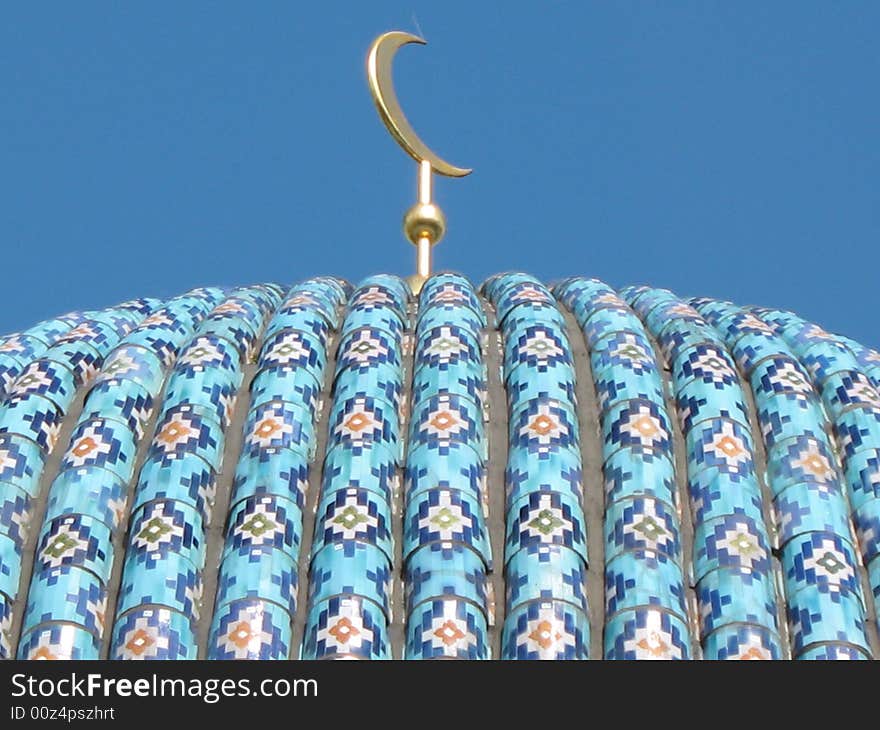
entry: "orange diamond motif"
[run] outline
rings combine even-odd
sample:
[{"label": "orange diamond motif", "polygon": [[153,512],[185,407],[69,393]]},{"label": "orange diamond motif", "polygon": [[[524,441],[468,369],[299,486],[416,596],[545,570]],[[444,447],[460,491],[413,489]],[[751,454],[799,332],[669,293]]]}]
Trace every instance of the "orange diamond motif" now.
[{"label": "orange diamond motif", "polygon": [[724,453],[727,457],[732,458],[742,453],[743,450],[738,440],[728,435],[724,435],[716,444],[717,448]]},{"label": "orange diamond motif", "polygon": [[454,290],[444,290],[435,295],[434,300],[436,302],[452,302],[454,303],[461,302],[465,300],[464,296]]},{"label": "orange diamond motif", "polygon": [[446,646],[451,646],[466,636],[458,627],[454,621],[448,620],[434,632],[434,635],[438,637]]},{"label": "orange diamond motif", "polygon": [[658,431],[653,419],[647,415],[641,415],[633,424],[633,428],[645,437],[649,437],[655,435]]},{"label": "orange diamond motif", "polygon": [[560,633],[554,629],[553,625],[550,621],[541,620],[529,636],[536,643],[543,649],[550,649],[561,637]]},{"label": "orange diamond motif", "polygon": [[31,660],[56,660],[58,659],[57,655],[51,653],[48,647],[42,646],[32,655]]},{"label": "orange diamond motif", "polygon": [[94,450],[97,446],[97,444],[93,438],[88,436],[79,440],[72,450],[73,455],[78,458],[82,458]]},{"label": "orange diamond motif", "polygon": [[525,287],[511,297],[515,301],[523,300],[532,301],[544,301],[544,296],[540,291],[532,287]]},{"label": "orange diamond motif", "polygon": [[149,647],[155,643],[154,639],[143,629],[138,629],[133,635],[131,639],[125,644],[126,648],[134,654],[139,656],[145,652]]},{"label": "orange diamond motif", "polygon": [[373,420],[363,413],[354,413],[344,423],[345,427],[352,431],[359,432],[371,424]]},{"label": "orange diamond motif", "polygon": [[166,425],[161,431],[158,436],[159,440],[165,443],[174,443],[189,432],[189,429],[178,422],[174,421]]},{"label": "orange diamond motif", "polygon": [[765,655],[759,648],[755,647],[751,647],[746,651],[741,654],[738,658],[740,660],[761,660],[765,659]]},{"label": "orange diamond motif", "polygon": [[383,292],[377,291],[371,291],[363,294],[358,298],[359,302],[371,303],[376,302],[382,302],[386,301],[386,296]]},{"label": "orange diamond motif", "polygon": [[261,439],[265,439],[270,437],[280,429],[280,425],[276,419],[270,418],[266,418],[258,424],[254,432],[255,436]]},{"label": "orange diamond motif", "polygon": [[809,471],[815,474],[821,474],[827,471],[828,467],[827,461],[820,455],[816,453],[811,453],[803,462],[804,467]]},{"label": "orange diamond motif", "polygon": [[253,637],[253,633],[249,623],[245,621],[241,621],[235,625],[229,633],[229,638],[237,647],[241,649],[245,648]]},{"label": "orange diamond motif", "polygon": [[345,644],[351,639],[361,634],[348,617],[343,617],[337,621],[335,625],[328,631],[338,643]]},{"label": "orange diamond motif", "polygon": [[641,639],[637,644],[639,648],[654,656],[664,656],[668,650],[668,645],[662,640],[662,635],[657,632],[651,632],[649,635]]},{"label": "orange diamond motif", "polygon": [[431,426],[439,430],[443,430],[444,431],[454,426],[457,420],[449,411],[444,411],[434,415],[429,422]]},{"label": "orange diamond motif", "polygon": [[529,425],[529,429],[542,436],[546,435],[555,429],[557,424],[554,420],[545,414],[541,414],[533,419]]}]

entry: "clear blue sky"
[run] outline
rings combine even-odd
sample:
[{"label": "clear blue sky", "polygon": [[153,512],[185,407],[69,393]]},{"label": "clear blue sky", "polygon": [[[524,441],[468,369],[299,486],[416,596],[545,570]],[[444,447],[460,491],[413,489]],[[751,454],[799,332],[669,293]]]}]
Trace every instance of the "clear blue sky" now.
[{"label": "clear blue sky", "polygon": [[783,306],[875,347],[880,344],[877,322],[880,221],[879,2],[440,2],[21,3],[4,5],[0,37],[0,239],[3,255],[0,331],[10,331],[73,308],[102,307],[136,295],[170,296],[197,285],[295,280],[326,272],[354,279],[376,272],[412,273],[413,251],[400,232],[400,217],[414,197],[415,167],[381,126],[366,89],[363,60],[370,41],[384,29],[421,30],[430,45],[402,48],[396,63],[396,88],[409,117],[424,140],[453,163],[476,168],[466,180],[439,180],[437,193],[451,226],[437,253],[438,267],[461,270],[478,281],[493,272],[517,267],[547,279],[574,274],[596,275],[617,286],[639,282],[749,303]]}]

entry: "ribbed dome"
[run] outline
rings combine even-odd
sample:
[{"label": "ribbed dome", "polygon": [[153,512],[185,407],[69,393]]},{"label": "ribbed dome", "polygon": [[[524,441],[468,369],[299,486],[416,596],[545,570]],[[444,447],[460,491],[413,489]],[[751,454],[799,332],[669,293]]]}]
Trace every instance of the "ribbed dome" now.
[{"label": "ribbed dome", "polygon": [[68,314],[0,341],[0,657],[69,659],[502,658],[508,659],[869,658],[879,652],[874,603],[880,587],[880,354],[784,312],[703,299],[684,300],[665,290],[631,286],[618,292],[594,279],[572,278],[550,288],[526,274],[498,274],[478,289],[458,274],[431,277],[415,299],[397,276],[372,276],[356,287],[326,276],[297,284],[198,289],[166,301],[141,298],[104,311]]}]

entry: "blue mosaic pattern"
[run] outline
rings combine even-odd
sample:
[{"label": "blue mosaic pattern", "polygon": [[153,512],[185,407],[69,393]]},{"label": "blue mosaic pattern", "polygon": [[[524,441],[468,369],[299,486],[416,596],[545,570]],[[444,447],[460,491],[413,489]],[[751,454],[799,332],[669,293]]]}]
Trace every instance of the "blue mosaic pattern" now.
[{"label": "blue mosaic pattern", "polygon": [[[793,656],[798,659],[825,658],[837,653],[841,659],[853,652],[871,655],[865,632],[865,599],[856,576],[858,562],[841,464],[827,435],[831,430],[826,411],[836,417],[832,425],[839,428],[846,424],[848,401],[857,399],[856,391],[846,391],[856,383],[870,387],[856,376],[833,378],[856,362],[845,346],[831,341],[831,336],[787,313],[767,310],[750,310],[706,300],[696,304],[733,351],[745,375],[750,379],[767,456],[767,484],[771,494],[786,597],[786,612]],[[843,432],[837,434],[846,454]],[[826,649],[816,652],[818,643]]]},{"label": "blue mosaic pattern", "polygon": [[[871,594],[862,598],[875,604],[880,595],[880,563],[876,562],[880,506],[875,486],[880,484],[877,456],[880,445],[880,392],[877,387],[877,354],[846,338],[836,336],[790,313],[756,311],[756,315],[766,322],[795,354],[808,382],[819,396],[829,419],[837,450],[824,432],[811,434],[792,459],[791,450],[778,471],[787,477],[794,472],[813,487],[815,510],[822,509],[824,530],[798,536],[786,563],[788,580],[795,586],[814,585],[824,596],[831,596],[833,609],[842,611],[849,603],[847,596],[862,597],[856,568],[861,563],[866,566]],[[829,630],[816,624],[825,616],[817,616],[815,607],[799,604],[800,611],[794,618],[796,625],[810,641],[817,641],[812,632]],[[869,653],[856,624],[864,618],[852,605],[852,629],[857,637],[851,643]],[[852,541],[852,524],[858,541]],[[833,600],[838,592],[840,601]]]},{"label": "blue mosaic pattern", "polygon": [[402,451],[400,400],[402,385],[403,338],[408,318],[409,292],[402,281],[394,277],[369,277],[352,293],[343,322],[328,420],[328,444],[318,505],[310,564],[308,612],[300,657],[311,659],[338,658],[384,659],[392,657],[387,628],[391,621],[389,596],[394,552],[391,533],[391,501]]},{"label": "blue mosaic pattern", "polygon": [[391,659],[388,632],[388,618],[380,606],[361,596],[347,595],[332,598],[312,605],[308,613],[305,636],[301,654],[303,659],[371,659],[376,660]]},{"label": "blue mosaic pattern", "polygon": [[[151,305],[145,302],[138,308],[126,305],[102,312],[64,317],[5,340],[0,349],[3,401],[0,405],[0,587],[7,626],[11,625],[13,604],[20,598],[25,607],[19,656],[43,655],[41,649],[62,657],[88,658],[103,629],[103,603],[107,596],[99,577],[109,572],[107,548],[110,533],[100,525],[75,520],[69,524],[54,523],[52,499],[43,526],[33,525],[39,539],[30,593],[21,591],[21,550],[27,539],[32,499],[38,496],[46,456],[54,450],[63,418],[67,415],[78,388],[86,387],[94,378],[100,365],[112,356],[113,348],[149,313]],[[127,440],[110,439],[104,459],[114,464],[127,462],[134,455]],[[73,621],[93,637],[89,639],[73,630],[54,630],[50,622],[57,620]],[[12,656],[15,649],[11,640],[0,641],[0,659]],[[38,633],[30,630],[37,624],[44,624]],[[96,573],[82,570],[81,565]]]},{"label": "blue mosaic pattern", "polygon": [[[501,643],[501,659],[589,659],[590,629],[585,591],[587,539],[583,506],[583,486],[573,358],[564,320],[550,291],[534,278],[516,274],[500,276],[485,283],[484,291],[496,309],[502,344],[502,373],[508,393],[508,460],[506,474],[506,533],[504,562],[507,566],[506,610]],[[578,603],[563,603],[564,598],[575,598]]]},{"label": "blue mosaic pattern", "polygon": [[[672,444],[672,423],[664,401],[664,388],[654,351],[640,317],[645,313],[636,305],[632,308],[606,284],[593,279],[570,279],[555,287],[555,296],[572,311],[587,341],[600,411],[605,499],[605,621],[604,656],[608,659],[685,659],[691,656],[688,620]],[[708,376],[712,363],[695,358],[694,363],[679,365],[680,370]]]},{"label": "blue mosaic pattern", "polygon": [[486,616],[479,608],[466,601],[451,598],[424,602],[413,608],[407,619],[406,659],[453,659],[482,660],[490,658],[487,634]]},{"label": "blue mosaic pattern", "polygon": [[[102,312],[70,313],[0,339],[0,656],[33,659],[453,659],[587,660],[593,643],[607,659],[870,659],[877,648],[865,624],[880,596],[880,353],[785,312],[701,298],[683,301],[667,290],[635,285],[616,293],[597,279],[567,278],[551,290],[525,273],[500,274],[484,282],[482,299],[466,278],[445,272],[428,279],[415,302],[406,284],[394,276],[374,276],[355,289],[340,280],[319,276],[287,290],[273,283],[234,289],[198,289],[167,301],[136,299]],[[566,309],[584,334],[599,414],[598,424],[582,420]],[[506,407],[508,456],[503,485],[488,479],[489,413]],[[584,495],[604,499],[603,565],[589,565]],[[203,606],[208,529],[222,535],[215,595]],[[585,484],[580,444],[599,437],[603,484]],[[489,400],[485,355],[498,352],[505,398]],[[212,513],[223,459],[233,486],[225,514]],[[488,504],[503,487],[505,506],[490,524],[505,531],[489,540]],[[588,606],[586,580],[604,574],[604,600]],[[242,417],[241,449],[227,431],[234,413]],[[505,612],[496,622],[497,575],[503,575]],[[309,474],[316,467],[322,472],[319,494],[309,494]],[[248,394],[240,392],[245,369],[253,375]],[[674,432],[681,431],[682,454],[673,454]],[[35,518],[34,501],[45,499],[46,513]],[[404,594],[393,596],[397,569]],[[326,433],[326,454],[316,451]]]},{"label": "blue mosaic pattern", "polygon": [[256,600],[241,600],[228,603],[215,612],[212,626],[207,659],[216,660],[287,660],[290,655],[292,636],[290,617],[282,607],[266,601]]},{"label": "blue mosaic pattern", "polygon": [[487,659],[490,655],[486,631],[494,619],[494,604],[487,590],[492,558],[485,515],[485,481],[487,450],[485,431],[485,369],[480,342],[486,321],[477,293],[465,278],[451,274],[441,274],[428,281],[420,292],[414,348],[414,380],[405,471],[404,560],[407,635],[404,656],[408,659],[456,658]]},{"label": "blue mosaic pattern", "polygon": [[[753,439],[746,400],[733,358],[728,354],[726,344],[695,308],[661,290],[644,289],[635,304],[651,332],[670,359],[673,390],[686,450],[688,483],[693,525],[693,578],[699,617],[699,637],[705,659],[736,659],[748,652],[749,659],[783,657],[787,651],[779,634],[775,570],[770,551],[770,535],[763,513],[761,488],[756,471]],[[713,638],[717,631],[730,632],[735,627],[735,641]],[[757,646],[747,642],[746,638],[761,637]]]},{"label": "blue mosaic pattern", "polygon": [[335,282],[313,279],[292,288],[267,324],[265,336],[257,358],[257,372],[252,384],[250,409],[245,420],[243,442],[233,486],[207,652],[208,659],[289,659],[292,651],[292,620],[297,598],[297,566],[303,526],[302,509],[310,460],[313,453],[320,384],[324,377],[330,333],[337,323],[336,313],[344,300],[344,289]]},{"label": "blue mosaic pattern", "polygon": [[164,400],[132,500],[133,508],[109,656],[127,659],[181,659],[197,657],[194,624],[200,615],[207,524],[214,492],[215,477],[222,460],[225,431],[241,379],[241,363],[251,360],[253,347],[269,311],[281,300],[273,286],[261,285],[235,290],[219,302],[213,296],[196,318],[187,321],[189,336],[175,341],[179,352],[168,372]]}]

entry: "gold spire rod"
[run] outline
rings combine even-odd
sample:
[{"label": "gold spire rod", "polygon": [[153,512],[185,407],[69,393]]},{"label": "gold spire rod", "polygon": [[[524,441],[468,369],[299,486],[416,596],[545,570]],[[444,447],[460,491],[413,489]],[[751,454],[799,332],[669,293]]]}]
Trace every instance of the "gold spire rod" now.
[{"label": "gold spire rod", "polygon": [[443,237],[446,227],[445,217],[439,207],[432,202],[432,172],[451,177],[460,177],[470,174],[471,169],[457,167],[445,161],[428,148],[414,131],[403,112],[394,90],[392,78],[392,60],[401,46],[411,43],[426,44],[423,38],[396,30],[381,34],[372,44],[367,55],[367,74],[369,87],[380,117],[392,136],[410,156],[419,163],[418,192],[418,202],[404,215],[403,226],[405,235],[417,248],[417,273],[408,280],[413,291],[417,293],[431,273],[431,250]]}]

